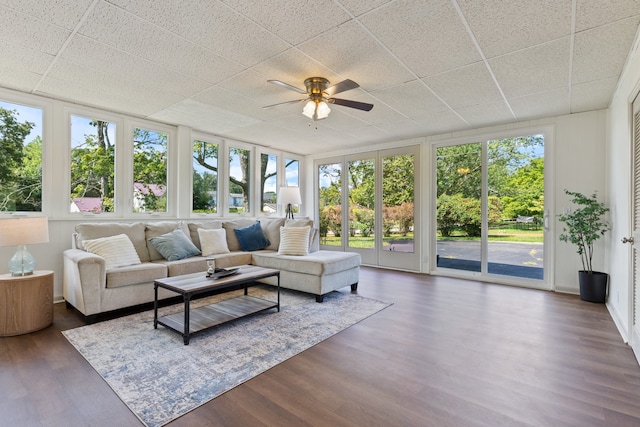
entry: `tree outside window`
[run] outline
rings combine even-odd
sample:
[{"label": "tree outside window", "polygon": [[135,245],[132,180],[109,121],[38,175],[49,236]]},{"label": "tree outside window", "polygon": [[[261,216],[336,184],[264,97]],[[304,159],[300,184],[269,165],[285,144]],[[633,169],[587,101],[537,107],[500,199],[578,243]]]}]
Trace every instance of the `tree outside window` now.
[{"label": "tree outside window", "polygon": [[77,116],[71,116],[71,165],[70,212],[88,212],[99,213],[115,211],[114,201],[115,157],[115,123],[89,118]]},{"label": "tree outside window", "polygon": [[38,212],[42,210],[42,118],[43,114],[42,109],[4,102],[0,102],[0,211],[25,211]]},{"label": "tree outside window", "polygon": [[161,132],[135,127],[133,136],[134,148],[133,208],[134,212],[167,212],[167,160],[168,134]]},{"label": "tree outside window", "polygon": [[192,211],[195,213],[216,213],[218,209],[218,163],[219,145],[204,141],[194,140],[193,145],[193,178]]}]

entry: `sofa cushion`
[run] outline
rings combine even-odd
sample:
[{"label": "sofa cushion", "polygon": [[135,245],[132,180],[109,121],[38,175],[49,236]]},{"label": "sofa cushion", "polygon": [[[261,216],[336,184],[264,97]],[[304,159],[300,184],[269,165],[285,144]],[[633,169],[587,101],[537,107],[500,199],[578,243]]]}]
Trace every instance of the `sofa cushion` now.
[{"label": "sofa cushion", "polygon": [[259,220],[253,224],[242,228],[234,229],[234,233],[235,233],[241,248],[244,252],[258,250],[266,248],[270,243],[263,231]]},{"label": "sofa cushion", "polygon": [[207,256],[226,253],[230,252],[227,245],[226,232],[225,228],[215,229],[208,229],[200,228],[198,231],[199,239],[201,246],[202,256]]},{"label": "sofa cushion", "polygon": [[260,221],[262,229],[265,235],[270,243],[265,249],[274,250],[278,250],[280,243],[280,227],[284,225],[285,219],[283,218],[261,218]]},{"label": "sofa cushion", "polygon": [[241,250],[241,246],[235,233],[233,230],[237,228],[241,228],[249,226],[255,223],[255,219],[242,219],[238,219],[228,220],[223,221],[222,225],[226,232],[227,241],[227,245],[230,251],[237,251]]},{"label": "sofa cushion", "polygon": [[200,250],[196,247],[180,228],[178,228],[168,233],[158,236],[150,238],[149,240],[153,246],[166,260],[171,261],[179,260],[200,254]]},{"label": "sofa cushion", "polygon": [[271,252],[255,252],[252,254],[253,258],[253,264],[261,267],[270,268],[301,273],[306,274],[320,276],[332,274],[359,267],[361,262],[359,253],[320,250],[303,257],[298,256],[282,255]]},{"label": "sofa cushion", "polygon": [[83,245],[87,251],[100,256],[105,259],[105,266],[107,270],[120,267],[124,267],[141,263],[140,259],[129,237],[125,234],[118,235],[89,240],[84,240]]},{"label": "sofa cushion", "polygon": [[140,264],[107,271],[106,276],[106,288],[114,288],[145,283],[152,283],[157,279],[163,278],[167,277],[167,268],[165,265],[147,262]]},{"label": "sofa cushion", "polygon": [[146,263],[150,258],[145,237],[145,223],[125,223],[97,222],[95,223],[84,223],[76,225],[75,229],[76,247],[84,250],[83,241],[122,234],[126,234],[132,243],[141,261]]},{"label": "sofa cushion", "polygon": [[198,233],[198,229],[222,229],[222,220],[208,220],[210,221],[196,222],[190,222],[186,224],[189,230],[189,236],[194,244],[198,249],[202,250]]},{"label": "sofa cushion", "polygon": [[278,254],[283,255],[294,255],[301,256],[308,255],[309,251],[309,226],[303,227],[280,227],[280,244],[278,250]]},{"label": "sofa cushion", "polygon": [[188,236],[189,232],[188,226],[183,221],[160,221],[156,222],[152,222],[146,223],[145,234],[150,261],[165,259],[150,242],[151,238],[160,236],[179,228]]},{"label": "sofa cushion", "polygon": [[[196,256],[176,261],[168,261],[164,260],[154,261],[153,263],[164,265],[167,269],[169,278],[170,277],[198,272],[205,274],[206,270],[207,270],[206,257]],[[216,268],[228,268],[251,263],[252,259],[251,253],[243,252],[233,252],[226,254],[221,254],[216,256]]]}]

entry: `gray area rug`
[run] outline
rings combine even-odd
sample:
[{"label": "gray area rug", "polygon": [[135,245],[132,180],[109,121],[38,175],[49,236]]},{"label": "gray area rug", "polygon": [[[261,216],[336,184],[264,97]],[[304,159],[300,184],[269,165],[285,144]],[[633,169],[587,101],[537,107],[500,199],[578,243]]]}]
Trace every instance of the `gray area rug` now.
[{"label": "gray area rug", "polygon": [[[193,335],[187,347],[180,335],[159,325],[157,330],[153,328],[153,310],[65,331],[64,335],[104,379],[136,416],[147,426],[161,426],[297,354],[387,307],[392,304],[361,297],[344,291],[327,294],[322,304],[316,303],[314,296],[286,290],[281,291],[281,312],[271,310]],[[236,291],[191,302],[193,308],[239,295],[243,291]],[[248,294],[275,301],[275,293],[271,287],[251,287]],[[159,309],[159,316],[182,311],[182,304]]]}]

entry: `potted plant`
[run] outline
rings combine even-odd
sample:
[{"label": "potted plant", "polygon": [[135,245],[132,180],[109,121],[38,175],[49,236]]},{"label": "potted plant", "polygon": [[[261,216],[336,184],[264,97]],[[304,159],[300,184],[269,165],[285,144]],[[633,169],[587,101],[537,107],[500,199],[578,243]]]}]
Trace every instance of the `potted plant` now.
[{"label": "potted plant", "polygon": [[598,201],[595,192],[589,197],[578,192],[569,191],[565,189],[565,193],[572,198],[571,202],[577,207],[559,216],[559,220],[564,223],[563,230],[559,237],[561,241],[574,244],[577,248],[577,252],[580,256],[583,268],[579,273],[580,296],[582,300],[593,302],[605,302],[607,291],[608,273],[593,271],[592,260],[594,248],[594,242],[604,235],[611,227],[605,216],[609,209],[603,203]]}]

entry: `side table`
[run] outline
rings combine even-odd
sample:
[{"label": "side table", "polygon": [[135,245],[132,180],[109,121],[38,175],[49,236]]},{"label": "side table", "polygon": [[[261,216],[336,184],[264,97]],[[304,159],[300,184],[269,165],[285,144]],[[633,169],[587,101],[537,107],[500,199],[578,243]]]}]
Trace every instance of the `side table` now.
[{"label": "side table", "polygon": [[53,271],[41,270],[27,276],[13,276],[9,274],[0,275],[0,336],[11,336],[24,334],[36,331],[47,327],[53,323]]}]

